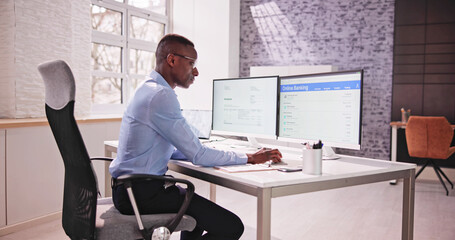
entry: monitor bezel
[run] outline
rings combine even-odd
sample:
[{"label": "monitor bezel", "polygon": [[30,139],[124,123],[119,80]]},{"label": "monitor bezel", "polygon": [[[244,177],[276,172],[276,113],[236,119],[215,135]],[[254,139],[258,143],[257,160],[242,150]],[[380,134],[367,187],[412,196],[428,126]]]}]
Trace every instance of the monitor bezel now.
[{"label": "monitor bezel", "polygon": [[[303,74],[284,76],[280,76],[279,81],[279,88],[278,115],[281,114],[280,110],[281,102],[280,104],[281,96],[281,83],[283,80],[302,77],[327,76],[341,74],[357,73],[360,72],[360,102],[359,106],[360,110],[359,115],[359,130],[358,143],[354,144],[352,143],[324,141],[324,145],[327,146],[338,148],[357,150],[361,150],[362,146],[362,134],[363,112],[363,98],[364,76],[364,69],[356,69],[354,70],[347,70],[331,72],[315,73],[307,74]],[[301,143],[311,142],[312,143],[318,141],[319,139],[294,138],[288,137],[280,137],[280,115],[277,124],[277,137],[278,141]]]},{"label": "monitor bezel", "polygon": [[[212,86],[212,119],[211,134],[214,135],[236,136],[239,137],[251,137],[269,139],[277,139],[278,134],[278,130],[279,124],[278,126],[279,116],[279,97],[280,89],[279,91],[280,83],[280,76],[276,75],[268,75],[266,76],[243,77],[227,78],[223,78],[213,79]],[[214,117],[215,111],[213,110],[214,106],[214,101],[215,81],[234,81],[238,80],[241,81],[246,80],[263,79],[265,78],[276,78],[276,91],[275,98],[276,96],[275,107],[275,129],[274,134],[268,134],[248,133],[231,131],[219,130],[213,130],[214,124]]]}]

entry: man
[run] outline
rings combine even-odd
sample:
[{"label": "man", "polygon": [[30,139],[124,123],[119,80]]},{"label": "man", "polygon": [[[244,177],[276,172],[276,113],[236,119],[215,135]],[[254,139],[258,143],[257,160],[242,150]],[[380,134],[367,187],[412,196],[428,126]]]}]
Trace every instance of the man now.
[{"label": "man", "polygon": [[[114,179],[125,174],[147,174],[162,175],[166,173],[169,159],[176,155],[183,155],[194,164],[204,166],[210,166],[255,163],[261,163],[271,160],[275,162],[281,162],[281,153],[277,150],[267,150],[263,149],[253,154],[242,154],[217,150],[203,146],[194,134],[181,114],[179,102],[173,89],[177,86],[187,88],[193,83],[198,71],[196,67],[197,53],[192,42],[182,36],[174,34],[168,34],[161,39],[156,50],[156,67],[146,82],[138,88],[122,119],[117,158],[110,164],[110,172]],[[181,232],[181,239],[239,239],[244,229],[243,223],[235,214],[196,194],[193,197],[186,213],[196,219],[198,226],[191,232]],[[177,212],[183,200],[184,189],[174,186],[164,188],[162,181],[145,181],[134,183],[133,189],[137,204],[143,213]],[[134,214],[125,189],[122,185],[113,185],[113,198],[116,209],[125,214]],[[206,234],[202,235],[205,230]]]}]

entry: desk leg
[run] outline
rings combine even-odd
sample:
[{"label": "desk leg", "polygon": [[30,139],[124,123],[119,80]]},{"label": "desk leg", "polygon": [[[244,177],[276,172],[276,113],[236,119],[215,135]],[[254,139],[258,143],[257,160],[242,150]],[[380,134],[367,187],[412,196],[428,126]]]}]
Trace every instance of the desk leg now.
[{"label": "desk leg", "polygon": [[210,183],[209,195],[209,199],[213,202],[215,203],[216,201],[216,185],[212,183]]},{"label": "desk leg", "polygon": [[[392,126],[392,131],[391,148],[391,160],[392,162],[396,162],[397,160],[397,126]],[[395,180],[390,180],[390,184],[396,184],[397,182],[396,178]]]},{"label": "desk leg", "polygon": [[271,188],[263,188],[265,189],[260,189],[257,198],[257,239],[260,240],[270,240],[271,238]]},{"label": "desk leg", "polygon": [[[110,197],[112,196],[111,181],[111,177],[109,173],[109,168],[110,162],[106,161],[105,164],[105,175],[104,173],[105,179],[105,196],[103,197]],[[108,157],[113,157],[113,152],[105,148],[105,156]]]},{"label": "desk leg", "polygon": [[415,186],[415,169],[412,169],[409,177],[404,178],[403,190],[403,201],[402,224],[402,240],[412,240],[413,238],[414,213],[414,208]]}]

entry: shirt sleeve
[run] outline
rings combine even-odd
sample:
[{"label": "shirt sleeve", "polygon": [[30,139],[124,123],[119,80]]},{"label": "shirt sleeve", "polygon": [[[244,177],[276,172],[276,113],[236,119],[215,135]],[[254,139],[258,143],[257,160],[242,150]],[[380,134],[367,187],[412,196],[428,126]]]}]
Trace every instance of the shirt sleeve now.
[{"label": "shirt sleeve", "polygon": [[228,151],[223,151],[207,147],[201,144],[197,136],[192,131],[190,127],[181,113],[180,105],[174,92],[163,90],[156,94],[151,101],[150,106],[150,120],[156,131],[164,138],[174,146],[190,161],[195,165],[208,166],[233,165],[238,164],[245,164],[247,161],[247,154]]},{"label": "shirt sleeve", "polygon": [[172,159],[179,160],[187,160],[187,158],[182,152],[177,149],[175,149],[171,156]]}]

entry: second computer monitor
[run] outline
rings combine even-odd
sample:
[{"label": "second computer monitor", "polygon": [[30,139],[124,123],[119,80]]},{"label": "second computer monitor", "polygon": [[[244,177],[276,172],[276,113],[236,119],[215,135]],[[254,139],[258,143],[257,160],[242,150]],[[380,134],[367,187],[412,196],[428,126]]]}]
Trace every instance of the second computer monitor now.
[{"label": "second computer monitor", "polygon": [[213,84],[212,127],[212,133],[217,134],[251,137],[276,138],[277,122],[278,83],[278,76],[268,76],[266,77],[231,78],[229,79],[214,79]]},{"label": "second computer monitor", "polygon": [[354,71],[334,72],[317,74],[281,77],[280,86],[279,129],[278,140],[299,142],[314,141],[322,140],[326,146],[354,149],[360,149],[361,144],[362,100],[363,70],[358,70]]}]

